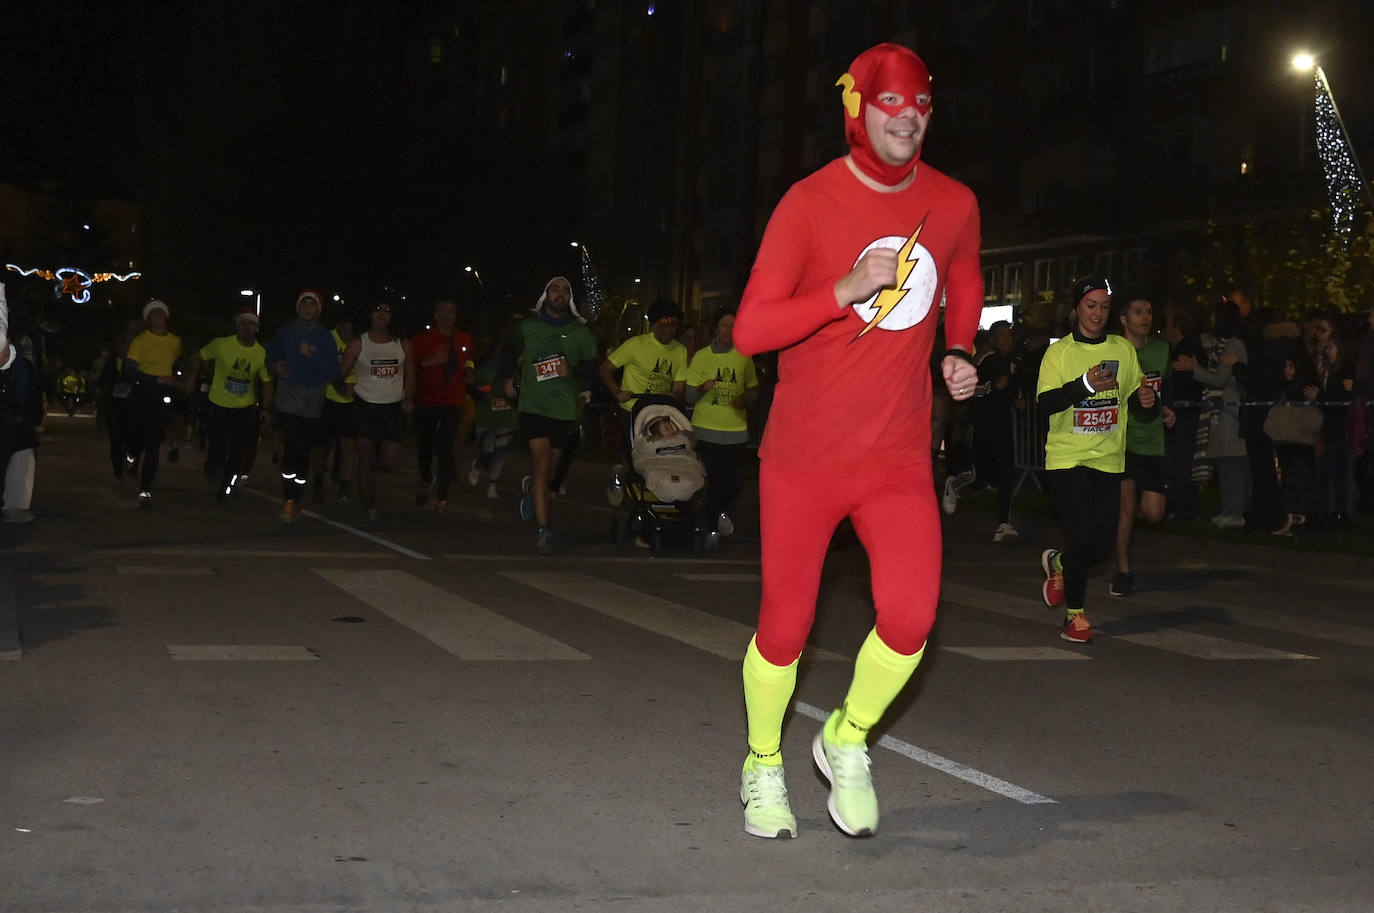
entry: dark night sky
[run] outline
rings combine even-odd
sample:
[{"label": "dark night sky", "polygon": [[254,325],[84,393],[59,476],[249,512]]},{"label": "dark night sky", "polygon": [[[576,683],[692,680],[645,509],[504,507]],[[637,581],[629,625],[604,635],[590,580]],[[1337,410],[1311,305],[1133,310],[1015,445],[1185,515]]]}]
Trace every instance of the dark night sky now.
[{"label": "dark night sky", "polygon": [[200,3],[68,4],[64,22],[49,4],[25,3],[16,12],[18,42],[4,65],[6,96],[24,100],[7,111],[7,141],[0,145],[0,180],[32,190],[50,184],[80,200],[127,198],[143,206],[142,256],[151,269],[144,289],[150,294],[178,295],[204,310],[229,306],[242,286],[262,287],[276,300],[293,300],[295,289],[308,285],[365,296],[387,283],[417,295],[463,292],[462,266],[479,242],[471,215],[478,190],[469,180],[475,155],[449,131],[404,124],[400,93],[414,90],[405,78],[407,21],[395,4],[287,4],[247,1],[222,10]]}]

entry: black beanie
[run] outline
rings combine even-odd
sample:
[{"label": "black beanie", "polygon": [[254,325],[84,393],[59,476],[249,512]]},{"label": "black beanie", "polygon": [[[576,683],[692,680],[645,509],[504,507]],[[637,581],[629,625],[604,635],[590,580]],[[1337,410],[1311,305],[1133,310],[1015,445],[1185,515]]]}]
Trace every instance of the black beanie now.
[{"label": "black beanie", "polygon": [[1095,274],[1077,280],[1073,285],[1071,291],[1071,305],[1076,308],[1079,302],[1090,292],[1096,290],[1104,290],[1111,296],[1112,289],[1108,279],[1104,276]]}]

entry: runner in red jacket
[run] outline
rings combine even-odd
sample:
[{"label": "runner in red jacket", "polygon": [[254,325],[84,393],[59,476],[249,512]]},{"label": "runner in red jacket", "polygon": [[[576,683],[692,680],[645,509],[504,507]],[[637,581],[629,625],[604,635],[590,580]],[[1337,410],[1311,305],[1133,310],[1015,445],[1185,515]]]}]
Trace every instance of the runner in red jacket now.
[{"label": "runner in red jacket", "polygon": [[793,185],[778,205],[765,232],[735,326],[735,345],[745,356],[777,348],[779,378],[760,454],[763,592],[758,631],[747,650],[743,673],[750,745],[740,784],[748,833],[766,837],[797,836],[783,778],[780,729],[795,686],[797,663],[813,622],[823,560],[834,529],[848,516],[869,554],[877,624],[860,650],[848,695],[813,741],[813,758],[831,784],[828,811],[840,830],[855,837],[876,833],[879,810],[869,771],[866,737],[915,671],[934,619],[941,567],[941,536],[929,447],[931,398],[929,361],[944,296],[946,337],[952,347],[942,362],[943,378],[957,401],[973,395],[977,373],[968,356],[982,305],[979,212],[971,190],[918,160],[931,112],[931,78],[922,60],[907,48],[884,43],[861,54],[840,79],[850,153]]}]

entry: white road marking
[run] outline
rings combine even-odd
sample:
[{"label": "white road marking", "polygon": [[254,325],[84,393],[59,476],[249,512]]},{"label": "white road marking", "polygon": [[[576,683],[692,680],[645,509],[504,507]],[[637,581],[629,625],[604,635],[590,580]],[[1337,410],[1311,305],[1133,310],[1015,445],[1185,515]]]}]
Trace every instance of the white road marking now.
[{"label": "white road marking", "polygon": [[941,646],[941,650],[963,655],[983,661],[1072,661],[1092,660],[1086,652],[1054,647],[1033,646],[1023,647],[965,647]]},{"label": "white road marking", "polygon": [[[1111,642],[1121,641],[1165,650],[1205,660],[1310,660],[1316,657],[1170,628],[1159,630],[1109,635]],[[1028,599],[945,581],[941,589],[941,602],[952,603],[1043,624],[1053,624],[1062,619],[1061,611],[1047,609],[1042,601]],[[1120,621],[1117,617],[1094,610],[1087,613],[1095,625],[1100,626]]]},{"label": "white road marking", "polygon": [[192,645],[168,644],[165,649],[173,661],[315,661],[321,657],[305,646],[288,645],[214,644]]},{"label": "white road marking", "polygon": [[[742,661],[754,628],[593,577],[571,573],[502,571],[507,578],[638,627],[733,661]],[[807,660],[846,661],[846,656],[808,646],[802,656]]]},{"label": "white road marking", "polygon": [[0,662],[15,661],[22,661],[23,655],[22,650],[14,649],[16,650],[6,650],[0,651]]},{"label": "white road marking", "polygon": [[354,570],[316,569],[315,573],[350,596],[367,604],[462,660],[487,661],[589,660],[589,656],[567,645],[405,572],[397,570]]},{"label": "white road marking", "polygon": [[738,574],[722,573],[718,574],[702,573],[680,573],[675,575],[681,579],[698,582],[761,582],[762,578],[761,574]]},{"label": "white road marking", "polygon": [[603,564],[639,564],[656,567],[701,566],[759,566],[759,559],[726,559],[716,558],[668,557],[652,558],[646,554],[619,556],[605,556],[574,554],[556,554],[551,556],[496,554],[447,553],[442,556],[445,560],[487,562],[496,561],[545,566]]},{"label": "white road marking", "polygon": [[217,572],[213,568],[205,566],[151,565],[141,566],[131,566],[121,565],[116,567],[116,574],[124,576],[215,576]]},{"label": "white road marking", "polygon": [[[314,519],[353,535],[418,560],[431,560],[428,556],[393,542],[352,526],[333,520],[314,511],[306,509],[300,511],[300,515]],[[251,489],[240,489],[272,503],[276,500],[266,493]]]},{"label": "white road marking", "polygon": [[[1030,791],[1009,782],[920,748],[904,741],[885,735],[879,739],[876,745],[902,755],[921,764],[1002,796],[1027,805],[1044,804],[1058,804],[1056,800]],[[794,705],[798,713],[823,723],[828,720],[830,713],[798,700]]]},{"label": "white road marking", "polygon": [[269,558],[292,559],[377,559],[391,557],[381,550],[348,552],[336,551],[295,551],[288,549],[215,549],[193,548],[99,548],[88,550],[93,554],[122,555],[208,557],[231,559],[254,559]]}]

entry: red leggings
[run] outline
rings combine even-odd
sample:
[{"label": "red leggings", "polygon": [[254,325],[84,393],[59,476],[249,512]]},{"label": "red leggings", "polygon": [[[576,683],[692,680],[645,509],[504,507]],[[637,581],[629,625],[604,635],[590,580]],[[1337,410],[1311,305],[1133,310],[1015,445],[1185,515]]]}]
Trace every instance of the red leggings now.
[{"label": "red leggings", "polygon": [[935,618],[942,562],[942,537],[930,462],[919,462],[905,469],[873,477],[857,467],[851,476],[836,476],[776,467],[766,459],[761,463],[760,490],[763,589],[756,644],[761,655],[773,665],[784,666],[799,658],[813,625],[823,563],[831,538],[839,523],[848,516],[869,556],[877,632],[883,643],[898,653],[911,655],[923,648]]}]

